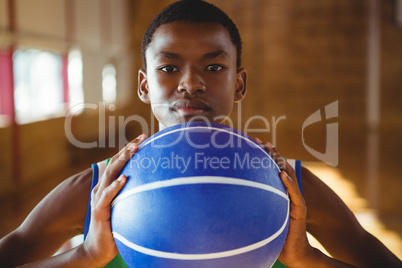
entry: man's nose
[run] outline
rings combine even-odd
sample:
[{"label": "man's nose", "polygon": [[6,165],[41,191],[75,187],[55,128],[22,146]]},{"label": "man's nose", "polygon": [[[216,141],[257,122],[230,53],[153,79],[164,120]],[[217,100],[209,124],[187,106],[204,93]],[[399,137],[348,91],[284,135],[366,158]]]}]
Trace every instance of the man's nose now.
[{"label": "man's nose", "polygon": [[201,74],[196,70],[190,68],[184,72],[181,80],[178,87],[178,91],[181,92],[187,92],[190,94],[200,93],[204,93],[206,91],[206,87],[203,79]]}]

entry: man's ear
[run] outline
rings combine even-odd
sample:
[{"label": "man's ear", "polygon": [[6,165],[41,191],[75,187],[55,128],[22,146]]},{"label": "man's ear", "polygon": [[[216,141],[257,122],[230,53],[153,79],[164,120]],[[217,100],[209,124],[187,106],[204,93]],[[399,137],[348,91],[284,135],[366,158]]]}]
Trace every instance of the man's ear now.
[{"label": "man's ear", "polygon": [[236,103],[241,101],[245,98],[246,94],[247,73],[246,69],[242,68],[237,72],[237,80],[234,97],[234,102],[236,102]]},{"label": "man's ear", "polygon": [[148,104],[150,103],[148,86],[147,75],[145,70],[144,69],[140,69],[138,73],[138,90],[137,88],[138,95],[142,102]]}]

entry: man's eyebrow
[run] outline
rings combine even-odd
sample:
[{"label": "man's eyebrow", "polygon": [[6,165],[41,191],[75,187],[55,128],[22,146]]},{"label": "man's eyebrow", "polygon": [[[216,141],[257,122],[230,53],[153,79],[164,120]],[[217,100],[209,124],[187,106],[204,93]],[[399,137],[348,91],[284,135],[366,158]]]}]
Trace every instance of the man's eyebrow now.
[{"label": "man's eyebrow", "polygon": [[[203,55],[203,58],[209,59],[213,59],[219,57],[224,57],[229,58],[229,54],[226,51],[222,50],[218,50],[218,51],[207,53]],[[161,58],[176,59],[180,59],[182,58],[180,54],[175,53],[166,51],[162,51],[158,53],[155,56],[156,59]]]},{"label": "man's eyebrow", "polygon": [[225,51],[223,50],[219,50],[217,51],[205,54],[203,57],[206,58],[211,59],[216,58],[222,56],[228,58],[229,58],[229,54]]},{"label": "man's eyebrow", "polygon": [[162,51],[158,53],[157,53],[155,57],[156,58],[162,58],[175,59],[179,59],[182,57],[178,54],[166,51]]}]

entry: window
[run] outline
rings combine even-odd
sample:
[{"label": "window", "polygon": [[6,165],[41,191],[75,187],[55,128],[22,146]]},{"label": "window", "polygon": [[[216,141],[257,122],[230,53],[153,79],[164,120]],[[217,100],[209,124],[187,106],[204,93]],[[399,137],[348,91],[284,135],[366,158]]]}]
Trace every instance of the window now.
[{"label": "window", "polygon": [[115,65],[109,64],[103,68],[102,75],[102,86],[103,100],[107,103],[115,103],[116,101],[116,70],[114,66]]},{"label": "window", "polygon": [[69,96],[69,108],[73,107],[84,102],[83,87],[83,69],[82,56],[80,50],[73,50],[69,53],[68,60],[68,74]]},{"label": "window", "polygon": [[33,49],[22,50],[22,48],[15,51],[13,58],[14,82],[14,98],[16,117],[17,123],[25,123],[35,121],[54,116],[63,111],[63,105],[62,60],[59,54]]}]

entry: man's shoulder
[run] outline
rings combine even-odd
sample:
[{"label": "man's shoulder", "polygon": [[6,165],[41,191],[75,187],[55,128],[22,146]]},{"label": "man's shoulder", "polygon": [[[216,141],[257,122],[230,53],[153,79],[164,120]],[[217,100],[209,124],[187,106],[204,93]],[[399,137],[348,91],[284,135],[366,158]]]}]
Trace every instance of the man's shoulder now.
[{"label": "man's shoulder", "polygon": [[322,180],[311,171],[307,168],[302,166],[301,171],[302,180],[303,194],[304,197],[309,206],[309,208],[319,206],[323,206],[327,202],[332,203],[334,197],[339,198],[333,190]]},{"label": "man's shoulder", "polygon": [[45,213],[55,218],[55,222],[63,222],[66,224],[71,224],[79,226],[80,230],[83,226],[86,213],[86,210],[90,195],[92,179],[92,172],[91,167],[85,170],[71,176],[61,183],[47,195],[37,207],[38,212]]},{"label": "man's shoulder", "polygon": [[70,191],[79,191],[83,190],[87,187],[87,193],[89,193],[92,181],[93,172],[91,168],[88,168],[67,178],[55,188],[55,190]]},{"label": "man's shoulder", "polygon": [[312,191],[310,190],[317,191],[323,188],[327,188],[327,187],[323,181],[319,178],[312,172],[307,168],[305,166],[301,166],[301,170],[302,182],[303,189],[306,188],[307,192]]}]

